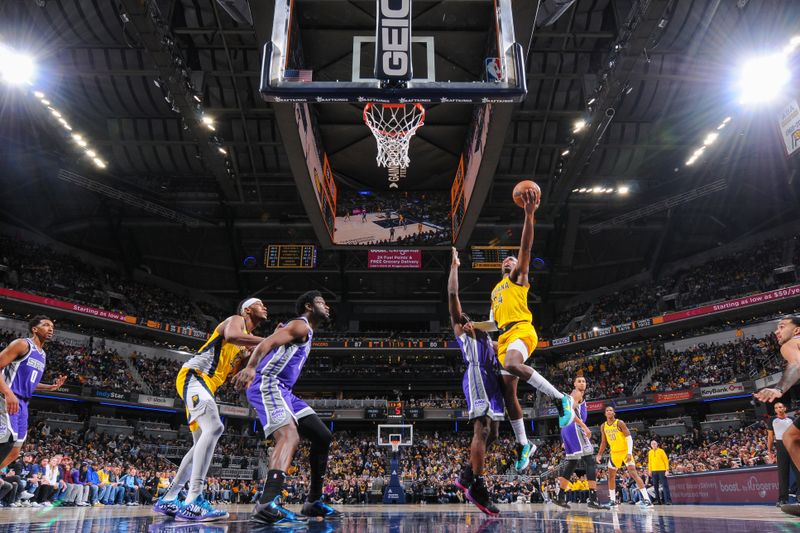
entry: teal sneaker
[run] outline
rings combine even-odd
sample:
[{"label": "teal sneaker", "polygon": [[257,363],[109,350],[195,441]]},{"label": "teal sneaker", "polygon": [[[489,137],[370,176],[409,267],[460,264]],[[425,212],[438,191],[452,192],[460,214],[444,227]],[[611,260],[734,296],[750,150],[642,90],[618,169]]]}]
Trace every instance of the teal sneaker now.
[{"label": "teal sneaker", "polygon": [[515,470],[519,473],[527,469],[530,464],[530,457],[537,449],[535,445],[530,443],[523,445],[517,444],[517,459],[515,463]]},{"label": "teal sneaker", "polygon": [[569,424],[573,420],[574,414],[570,395],[566,394],[560,399],[555,401],[560,405],[559,412],[559,427],[563,428]]}]

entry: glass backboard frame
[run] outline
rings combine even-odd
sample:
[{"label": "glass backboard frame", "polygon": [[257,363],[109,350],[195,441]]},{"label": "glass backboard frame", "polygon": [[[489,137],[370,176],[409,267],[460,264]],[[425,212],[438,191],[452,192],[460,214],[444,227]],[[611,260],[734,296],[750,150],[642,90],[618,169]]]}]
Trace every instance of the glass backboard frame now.
[{"label": "glass backboard frame", "polygon": [[322,103],[362,103],[366,102],[393,103],[510,103],[521,102],[527,94],[523,48],[515,39],[511,0],[493,0],[497,37],[497,42],[502,70],[505,74],[503,80],[459,82],[430,81],[430,75],[422,79],[412,79],[404,83],[402,87],[387,87],[383,81],[360,77],[361,81],[301,81],[293,77],[290,81],[284,76],[291,45],[292,14],[295,2],[302,0],[276,0],[271,41],[265,44],[263,49],[260,92],[266,102],[287,103],[315,102]]}]

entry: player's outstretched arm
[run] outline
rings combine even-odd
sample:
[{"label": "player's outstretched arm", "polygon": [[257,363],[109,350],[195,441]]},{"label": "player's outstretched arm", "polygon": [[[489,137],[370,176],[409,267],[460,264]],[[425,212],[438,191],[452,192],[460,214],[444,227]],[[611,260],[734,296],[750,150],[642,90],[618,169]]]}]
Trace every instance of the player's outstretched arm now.
[{"label": "player's outstretched arm", "polygon": [[68,376],[64,375],[60,375],[52,384],[46,384],[40,383],[35,387],[35,391],[40,392],[47,392],[54,391],[61,387],[65,382]]},{"label": "player's outstretched arm", "polygon": [[458,294],[459,289],[458,280],[458,270],[460,263],[457,250],[454,246],[452,249],[452,258],[447,287],[449,312],[450,312],[451,325],[453,328],[456,336],[460,336],[463,330],[461,324],[461,317],[463,312]]},{"label": "player's outstretched arm", "polygon": [[780,398],[793,386],[800,380],[800,344],[795,342],[788,342],[781,346],[781,355],[787,361],[787,365],[778,384],[772,388],[764,388],[753,395],[760,401],[765,402],[772,402]]},{"label": "player's outstretched arm", "polygon": [[530,189],[521,194],[525,213],[517,265],[515,269],[511,274],[511,280],[519,285],[528,286],[528,279],[529,267],[531,259],[531,252],[534,239],[535,212],[539,205],[541,199]]},{"label": "player's outstretched arm", "polygon": [[228,320],[223,330],[222,334],[225,340],[238,346],[252,347],[256,346],[265,339],[262,337],[244,333],[245,325],[244,318],[240,315],[232,315]]},{"label": "player's outstretched arm", "polygon": [[309,326],[302,320],[293,320],[284,327],[277,330],[271,335],[262,341],[253,351],[248,361],[246,366],[235,375],[232,381],[235,388],[240,390],[249,387],[255,377],[255,370],[262,358],[276,348],[307,337],[310,330]]}]

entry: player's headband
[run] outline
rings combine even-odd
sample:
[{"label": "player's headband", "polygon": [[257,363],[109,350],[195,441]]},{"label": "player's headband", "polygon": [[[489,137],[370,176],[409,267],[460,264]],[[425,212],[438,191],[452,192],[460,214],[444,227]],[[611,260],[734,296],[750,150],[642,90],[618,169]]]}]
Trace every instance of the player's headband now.
[{"label": "player's headband", "polygon": [[263,305],[262,301],[260,299],[256,298],[250,298],[248,299],[242,303],[240,310],[240,314],[244,314],[244,310],[257,303],[261,303]]}]

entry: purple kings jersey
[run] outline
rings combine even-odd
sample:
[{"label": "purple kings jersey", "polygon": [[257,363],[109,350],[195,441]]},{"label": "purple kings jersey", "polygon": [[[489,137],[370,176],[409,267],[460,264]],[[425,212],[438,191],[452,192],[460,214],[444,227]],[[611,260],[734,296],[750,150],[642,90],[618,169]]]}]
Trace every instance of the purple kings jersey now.
[{"label": "purple kings jersey", "polygon": [[483,367],[489,369],[496,367],[499,369],[499,364],[493,348],[492,342],[488,335],[481,331],[476,331],[476,338],[464,333],[456,338],[460,348],[464,362],[469,367],[470,365]]},{"label": "purple kings jersey", "polygon": [[[267,354],[260,362],[257,368],[256,382],[261,382],[262,376],[276,379],[285,387],[292,388],[298,378],[309,355],[312,343],[313,333],[309,326],[309,331],[307,341],[301,344],[293,343],[278,347]],[[302,320],[308,324],[307,318],[301,317],[296,320]]]},{"label": "purple kings jersey", "polygon": [[31,339],[25,339],[29,346],[27,354],[21,358],[12,362],[3,369],[3,376],[7,384],[9,384],[12,391],[19,399],[29,401],[36,387],[42,379],[46,363],[46,354],[38,349]]}]

